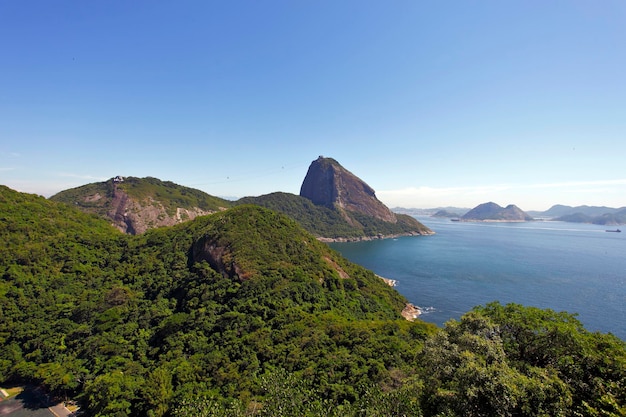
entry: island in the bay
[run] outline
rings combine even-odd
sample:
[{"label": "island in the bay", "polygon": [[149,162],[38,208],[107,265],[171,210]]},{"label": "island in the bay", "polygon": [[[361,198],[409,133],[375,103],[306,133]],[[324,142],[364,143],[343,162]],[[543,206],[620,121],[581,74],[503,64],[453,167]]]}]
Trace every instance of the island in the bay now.
[{"label": "island in the bay", "polygon": [[493,202],[488,202],[479,205],[466,213],[458,219],[461,221],[492,221],[511,222],[530,221],[534,219],[518,207],[512,204],[505,207],[503,207]]},{"label": "island in the bay", "polygon": [[510,205],[505,208],[489,201],[471,209],[451,207],[433,209],[393,208],[394,212],[415,215],[428,215],[433,217],[448,218],[458,221],[520,221],[545,220],[606,225],[619,225],[626,224],[626,207],[616,208],[601,206],[575,206],[555,205],[544,211],[523,211],[516,206]]}]

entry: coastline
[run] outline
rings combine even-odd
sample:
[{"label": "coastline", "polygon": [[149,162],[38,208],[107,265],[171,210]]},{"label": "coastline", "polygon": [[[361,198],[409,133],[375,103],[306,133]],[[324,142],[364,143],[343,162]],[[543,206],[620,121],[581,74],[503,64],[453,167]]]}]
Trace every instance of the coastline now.
[{"label": "coastline", "polygon": [[[618,301],[624,296],[623,273],[626,268],[626,230],[621,226],[622,233],[606,233],[605,229],[616,228],[599,225],[554,221],[505,223],[477,222],[455,223],[445,219],[419,219],[427,226],[438,232],[433,239],[404,239],[348,244],[330,244],[352,261],[376,270],[380,275],[398,280],[397,290],[410,302],[423,308],[419,318],[442,327],[450,319],[459,320],[461,315],[478,305],[494,300],[576,313],[587,330],[612,333],[626,341],[624,304]],[[441,271],[442,265],[446,271],[446,279],[430,279],[430,271]],[[471,261],[473,272],[478,279],[468,279],[467,259]],[[603,279],[589,279],[601,275]],[[591,309],[588,300],[594,300]],[[400,302],[400,311],[405,306]]]},{"label": "coastline", "polygon": [[318,241],[326,243],[337,243],[356,242],[378,240],[412,236],[429,236],[435,234],[434,230],[430,232],[409,232],[397,234],[385,235],[380,234],[372,236],[346,237],[329,238],[327,237],[317,237]]},{"label": "coastline", "polygon": [[402,310],[401,314],[405,319],[409,321],[413,321],[418,318],[421,314],[422,313],[420,308],[410,303],[407,303],[404,309]]},{"label": "coastline", "polygon": [[[427,236],[437,234],[433,231],[425,233],[415,232],[387,235],[365,236],[350,238],[333,238],[317,237],[317,240],[325,243],[350,242],[354,242],[378,240],[411,236]],[[419,307],[411,303],[407,303],[401,313],[402,317],[409,321],[415,321],[422,313],[422,309]],[[397,280],[386,278],[377,274],[374,274],[388,285],[392,287],[397,287]]]},{"label": "coastline", "polygon": [[397,285],[397,281],[395,280],[386,278],[379,275],[375,274],[378,278],[382,279],[388,285],[392,287],[394,287]]},{"label": "coastline", "polygon": [[[401,312],[402,317],[409,321],[413,321],[417,319],[422,313],[422,309],[419,307],[411,303],[407,303],[404,308]],[[376,276],[384,281],[388,286],[395,287],[397,284],[397,280],[386,278],[376,274]]]}]

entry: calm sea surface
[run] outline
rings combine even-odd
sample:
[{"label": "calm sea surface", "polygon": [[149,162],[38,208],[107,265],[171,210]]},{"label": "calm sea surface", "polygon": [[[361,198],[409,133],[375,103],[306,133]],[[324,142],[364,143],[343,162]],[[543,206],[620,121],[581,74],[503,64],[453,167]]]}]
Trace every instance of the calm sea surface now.
[{"label": "calm sea surface", "polygon": [[397,280],[397,289],[412,303],[423,308],[430,308],[420,318],[440,325],[452,318],[457,319],[474,306],[497,300],[503,304],[512,302],[578,314],[578,318],[588,330],[612,333],[626,341],[626,233],[608,233],[604,230],[616,227],[557,222],[493,223],[465,223],[427,217],[416,218],[435,231],[436,235],[350,243],[332,243],[332,247],[349,259],[384,277]]}]

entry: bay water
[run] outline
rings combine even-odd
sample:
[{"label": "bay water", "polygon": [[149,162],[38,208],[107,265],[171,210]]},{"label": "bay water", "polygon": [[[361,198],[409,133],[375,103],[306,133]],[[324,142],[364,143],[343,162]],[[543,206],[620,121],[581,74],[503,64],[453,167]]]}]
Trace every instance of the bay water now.
[{"label": "bay water", "polygon": [[435,323],[440,326],[450,319],[456,319],[475,306],[498,300],[501,304],[514,303],[574,313],[589,331],[610,332],[626,341],[626,233],[610,233],[605,231],[617,227],[573,223],[542,221],[514,223],[472,222],[453,222],[449,220],[417,216],[417,219],[435,231],[435,235],[343,243],[333,243],[329,245],[348,259],[369,269],[381,276],[398,281],[396,289],[413,304],[423,309],[422,320]]}]

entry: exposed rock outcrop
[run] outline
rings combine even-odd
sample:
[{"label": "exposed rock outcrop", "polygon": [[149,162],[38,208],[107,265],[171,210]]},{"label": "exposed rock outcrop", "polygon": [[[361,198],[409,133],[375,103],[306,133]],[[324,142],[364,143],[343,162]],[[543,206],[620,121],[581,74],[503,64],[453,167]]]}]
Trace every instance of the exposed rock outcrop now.
[{"label": "exposed rock outcrop", "polygon": [[122,232],[130,234],[141,234],[152,228],[167,226],[171,226],[187,220],[191,220],[198,216],[212,213],[215,211],[207,211],[196,207],[188,209],[177,207],[174,213],[170,213],[162,203],[150,197],[142,201],[130,198],[125,191],[114,186],[113,197],[107,215],[113,222],[114,226],[121,230]]},{"label": "exposed rock outcrop", "polygon": [[300,196],[310,199],[314,204],[359,213],[388,222],[393,223],[397,221],[395,214],[376,198],[374,190],[363,181],[339,164],[335,159],[320,157],[312,162],[301,187]]},{"label": "exposed rock outcrop", "polygon": [[154,178],[116,177],[100,183],[94,183],[61,192],[51,197],[52,200],[70,204],[86,212],[91,213],[110,220],[115,227],[128,234],[141,234],[152,228],[174,225],[200,216],[220,211],[229,206],[228,202],[200,191]]},{"label": "exposed rock outcrop", "polygon": [[421,309],[418,307],[412,304],[408,303],[402,311],[401,314],[406,320],[413,321],[418,318],[421,314]]},{"label": "exposed rock outcrop", "polygon": [[192,250],[192,258],[193,262],[205,261],[215,270],[224,276],[233,279],[242,279],[246,278],[246,274],[242,270],[235,261],[227,246],[220,245],[217,240],[211,239],[207,237],[203,237],[194,243]]}]

